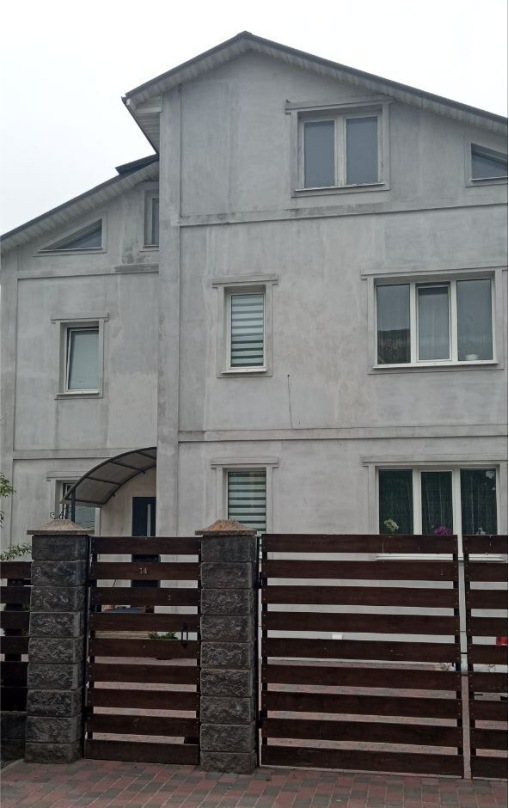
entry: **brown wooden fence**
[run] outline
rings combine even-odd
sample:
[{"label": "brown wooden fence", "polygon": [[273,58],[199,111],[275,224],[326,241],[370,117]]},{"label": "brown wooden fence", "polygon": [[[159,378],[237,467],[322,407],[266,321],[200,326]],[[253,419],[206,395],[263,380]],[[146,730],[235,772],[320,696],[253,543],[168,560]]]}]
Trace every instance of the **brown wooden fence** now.
[{"label": "brown wooden fence", "polygon": [[[90,573],[90,628],[85,756],[91,758],[197,764],[199,760],[198,735],[199,631],[199,562],[200,540],[196,538],[96,538],[92,539],[92,563]],[[110,555],[157,557],[168,554],[190,557],[184,562],[147,561],[139,560],[118,562],[103,560]],[[183,614],[153,613],[153,606],[172,606],[184,608]],[[176,639],[156,639],[149,634],[176,632]],[[159,585],[163,581],[184,583],[179,587],[167,588]],[[151,582],[149,587],[139,586],[139,582]]]},{"label": "brown wooden fence", "polygon": [[31,561],[8,561],[2,563],[1,570],[2,584],[0,588],[0,601],[4,606],[1,615],[1,622],[4,634],[0,639],[1,663],[1,703],[3,711],[24,711],[26,707],[27,692],[28,642],[30,611],[31,581]]},{"label": "brown wooden fence", "polygon": [[261,764],[463,776],[464,767],[460,666],[459,575],[456,537],[417,536],[399,537],[369,536],[271,535],[262,537],[262,679]]},{"label": "brown wooden fence", "polygon": [[507,536],[465,536],[464,540],[466,617],[469,699],[471,762],[472,777],[507,777],[507,656],[507,565],[501,558],[508,551]]}]

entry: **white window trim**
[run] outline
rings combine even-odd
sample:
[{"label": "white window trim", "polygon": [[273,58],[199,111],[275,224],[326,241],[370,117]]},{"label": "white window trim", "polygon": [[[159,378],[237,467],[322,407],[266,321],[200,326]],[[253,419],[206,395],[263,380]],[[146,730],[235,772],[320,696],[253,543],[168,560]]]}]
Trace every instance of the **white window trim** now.
[{"label": "white window trim", "polygon": [[266,533],[273,532],[273,470],[279,466],[279,458],[269,457],[255,458],[243,457],[239,458],[224,458],[211,460],[210,465],[215,474],[215,519],[228,519],[228,472],[265,470],[266,474]]},{"label": "white window trim", "polygon": [[[52,317],[51,322],[59,326],[56,332],[57,345],[55,345],[55,354],[58,358],[59,366],[56,375],[57,381],[57,390],[55,394],[55,399],[94,398],[103,398],[104,356],[104,324],[109,318],[109,313],[99,315],[89,314],[64,318]],[[68,360],[68,333],[70,329],[93,327],[98,328],[98,388],[93,390],[67,390]]]},{"label": "white window trim", "polygon": [[77,249],[75,248],[54,248],[42,246],[37,248],[33,255],[38,257],[63,255],[61,256],[78,255],[102,254],[107,252],[107,218],[105,214],[95,216],[78,228],[74,226],[66,230],[62,231],[60,235],[52,239],[52,243],[61,241],[74,235],[78,236],[82,232],[97,222],[101,221],[101,246],[99,247]]},{"label": "white window trim", "polygon": [[[439,271],[417,272],[411,276],[407,274],[368,276],[362,278],[368,282],[368,344],[370,348],[368,359],[368,373],[382,373],[430,370],[454,370],[484,368],[502,369],[504,365],[503,357],[499,353],[498,346],[505,344],[501,330],[504,319],[502,295],[498,293],[503,287],[502,269],[491,271],[484,268],[463,270]],[[491,280],[492,305],[492,324],[493,358],[488,360],[458,361],[457,356],[457,312],[455,295],[449,295],[450,305],[450,334],[451,358],[439,360],[417,360],[417,310],[416,287],[420,285],[455,285],[458,280],[478,280],[487,279]],[[381,364],[377,363],[378,355],[377,307],[377,285],[410,285],[410,320],[411,342],[411,361],[407,363]]]},{"label": "white window trim", "polygon": [[506,152],[502,151],[500,145],[498,144],[474,141],[470,139],[466,139],[465,144],[465,181],[467,187],[477,187],[487,185],[507,185],[508,177],[490,177],[474,179],[472,176],[472,148],[477,148],[482,151],[496,155],[507,156]]},{"label": "white window trim", "polygon": [[[389,101],[378,101],[374,99],[352,99],[351,102],[339,104],[308,104],[304,102],[298,105],[288,104],[286,108],[292,117],[293,147],[292,196],[339,194],[386,190],[390,190],[389,153]],[[378,182],[346,185],[346,120],[351,117],[378,117]],[[304,187],[304,158],[303,135],[305,123],[326,120],[335,120],[335,159],[336,185],[325,187]]]},{"label": "white window trim", "polygon": [[[369,528],[371,533],[379,534],[379,480],[378,471],[383,470],[408,469],[412,471],[413,501],[413,517],[414,535],[422,535],[419,531],[421,524],[421,496],[420,473],[424,471],[452,472],[453,529],[453,533],[458,536],[459,557],[461,561],[464,557],[462,536],[461,509],[461,478],[460,473],[462,469],[479,469],[491,468],[495,470],[496,480],[497,529],[499,534],[505,534],[504,526],[502,522],[501,499],[502,487],[506,482],[506,468],[500,461],[486,460],[459,460],[449,461],[445,458],[441,460],[429,460],[417,462],[412,462],[406,459],[400,461],[396,459],[383,460],[363,459],[363,465],[368,467],[368,482]],[[390,554],[391,558],[397,559],[420,558],[437,558],[440,554]],[[388,554],[378,554],[378,558],[386,558]],[[483,558],[485,554],[480,554],[475,558]]]},{"label": "white window trim", "polygon": [[[273,316],[272,287],[279,283],[278,275],[252,275],[240,278],[234,277],[217,278],[212,281],[212,287],[219,289],[218,302],[217,359],[217,378],[226,378],[252,376],[272,376],[272,348]],[[231,294],[264,293],[264,366],[231,367],[230,351],[230,306]]]}]

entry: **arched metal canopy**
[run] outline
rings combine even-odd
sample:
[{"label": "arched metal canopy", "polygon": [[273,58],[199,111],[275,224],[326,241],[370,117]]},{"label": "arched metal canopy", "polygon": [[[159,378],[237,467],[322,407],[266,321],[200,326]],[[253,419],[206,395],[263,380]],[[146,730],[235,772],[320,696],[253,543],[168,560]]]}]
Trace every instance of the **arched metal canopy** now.
[{"label": "arched metal canopy", "polygon": [[80,478],[69,490],[62,501],[98,507],[103,507],[113,495],[127,482],[139,474],[143,473],[156,466],[157,460],[157,447],[150,447],[123,453],[100,463]]}]

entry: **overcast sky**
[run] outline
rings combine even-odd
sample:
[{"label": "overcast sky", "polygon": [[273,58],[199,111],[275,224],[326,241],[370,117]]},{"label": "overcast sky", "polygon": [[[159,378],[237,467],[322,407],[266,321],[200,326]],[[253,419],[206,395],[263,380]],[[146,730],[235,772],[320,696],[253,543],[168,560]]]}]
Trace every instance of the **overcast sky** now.
[{"label": "overcast sky", "polygon": [[0,146],[0,232],[5,232],[62,203],[116,174],[113,167],[153,152],[120,100],[123,93],[244,30],[319,56],[503,115],[507,112],[507,33],[506,0],[365,0],[317,0],[304,3],[297,0],[235,0],[193,0],[185,4],[169,0],[89,0],[85,3],[59,0],[4,0],[1,13],[0,80],[1,97]]}]

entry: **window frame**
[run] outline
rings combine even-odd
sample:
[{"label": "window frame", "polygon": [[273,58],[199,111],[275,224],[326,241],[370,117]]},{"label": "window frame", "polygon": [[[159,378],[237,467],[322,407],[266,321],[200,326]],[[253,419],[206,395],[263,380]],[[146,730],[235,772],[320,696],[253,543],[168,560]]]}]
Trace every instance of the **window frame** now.
[{"label": "window frame", "polygon": [[[103,398],[104,364],[104,324],[109,318],[109,314],[96,315],[92,314],[68,318],[52,317],[51,322],[59,326],[58,333],[59,346],[54,353],[59,357],[58,382],[55,398],[59,399],[84,398]],[[97,345],[98,359],[98,387],[93,389],[73,390],[68,389],[69,360],[69,335],[72,330],[87,330],[97,329],[98,337]]]},{"label": "window frame", "polygon": [[474,185],[485,184],[496,184],[507,183],[508,177],[507,173],[504,175],[497,175],[482,177],[473,177],[473,164],[474,150],[481,154],[494,159],[505,158],[507,161],[508,155],[506,153],[494,148],[470,141],[469,162],[467,175],[470,184]]},{"label": "window frame", "polygon": [[[54,513],[57,519],[63,510],[62,501],[65,485],[72,485],[80,479],[84,472],[75,470],[67,471],[57,471],[47,473],[46,479],[49,484],[49,502],[50,516]],[[95,525],[94,530],[96,535],[100,535],[100,530],[101,508],[95,508]]]},{"label": "window frame", "polygon": [[[458,275],[439,275],[424,277],[418,276],[411,278],[407,276],[397,277],[377,277],[373,282],[374,304],[374,357],[373,370],[395,369],[402,370],[413,368],[449,368],[497,365],[497,331],[496,327],[497,317],[495,288],[497,284],[494,272],[479,271]],[[491,321],[492,359],[458,360],[458,327],[457,282],[466,281],[489,280],[491,289]],[[384,286],[403,286],[409,286],[410,362],[380,363],[378,360],[378,307],[377,288]],[[418,288],[448,287],[449,319],[449,357],[442,359],[419,359],[418,354],[419,330],[419,307]]]},{"label": "window frame", "polygon": [[[458,539],[459,558],[463,561],[463,539],[461,529],[461,470],[494,469],[496,474],[497,531],[501,534],[507,532],[502,506],[505,502],[502,497],[507,488],[507,461],[489,459],[485,460],[456,459],[424,460],[417,462],[403,458],[363,458],[362,462],[368,469],[368,494],[370,521],[370,533],[379,534],[379,470],[401,470],[408,469],[413,472],[438,471],[454,471],[452,481],[453,509],[453,530]],[[419,489],[417,501],[415,497],[415,485],[420,489],[420,475],[413,474],[412,481],[414,531],[416,523],[416,513],[421,514],[421,497]],[[376,558],[390,557],[395,559],[422,558],[433,558],[435,555],[393,554],[381,553]],[[483,553],[475,557],[484,558]],[[418,533],[413,535],[423,535]]]},{"label": "window frame", "polygon": [[[62,235],[45,246],[38,248],[35,253],[36,256],[53,255],[64,255],[66,256],[74,254],[79,255],[99,254],[107,252],[106,243],[107,238],[106,217],[104,214],[94,218],[78,228],[74,227],[64,231]],[[85,235],[89,231],[93,230],[100,223],[101,231],[101,245],[98,247],[79,248],[73,247],[58,247],[57,245],[62,242]]]},{"label": "window frame", "polygon": [[[244,277],[233,277],[217,278],[212,281],[212,287],[218,290],[217,362],[217,378],[229,378],[251,376],[272,376],[273,299],[272,288],[279,283],[278,275],[253,275]],[[264,364],[253,366],[231,366],[231,297],[236,294],[264,294]]]},{"label": "window frame", "polygon": [[[354,98],[337,102],[326,101],[318,102],[286,102],[285,111],[291,116],[293,136],[292,156],[293,166],[291,176],[291,193],[293,197],[365,192],[386,190],[390,190],[389,153],[389,107],[393,100],[386,96],[374,96],[370,98]],[[378,117],[377,133],[378,153],[378,181],[369,183],[360,183],[346,184],[346,149],[342,150],[341,161],[337,160],[341,141],[346,144],[346,121],[351,118]],[[304,123],[335,120],[335,174],[336,184],[332,186],[314,187],[304,187]],[[337,120],[341,131],[338,132]],[[342,168],[339,173],[339,162]]]},{"label": "window frame", "polygon": [[237,458],[224,458],[212,459],[210,463],[211,468],[215,474],[215,519],[228,519],[228,472],[244,472],[265,470],[266,478],[266,524],[265,533],[273,532],[273,472],[279,465],[279,458],[273,457],[239,457]]},{"label": "window frame", "polygon": [[472,150],[476,149],[489,155],[506,157],[507,153],[503,147],[507,148],[506,144],[501,144],[499,138],[495,141],[488,138],[483,138],[483,142],[475,141],[470,138],[465,138],[464,158],[465,172],[465,181],[466,187],[470,188],[499,185],[507,185],[508,177],[472,178]]},{"label": "window frame", "polygon": [[[158,238],[157,243],[153,241],[152,236],[154,225],[154,203],[156,199],[158,203],[160,202],[159,189],[156,190],[145,191],[144,204],[144,226],[143,249],[149,249],[158,250],[160,237],[159,220],[158,223]],[[158,221],[160,218],[158,215]]]}]

